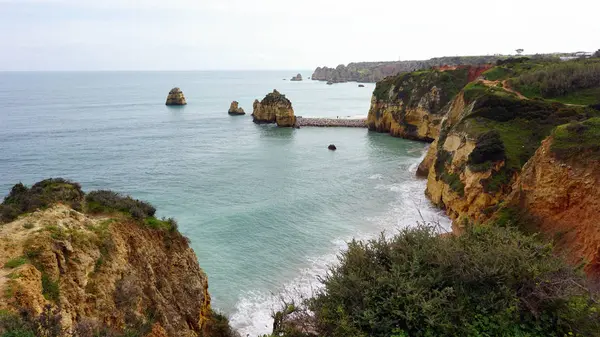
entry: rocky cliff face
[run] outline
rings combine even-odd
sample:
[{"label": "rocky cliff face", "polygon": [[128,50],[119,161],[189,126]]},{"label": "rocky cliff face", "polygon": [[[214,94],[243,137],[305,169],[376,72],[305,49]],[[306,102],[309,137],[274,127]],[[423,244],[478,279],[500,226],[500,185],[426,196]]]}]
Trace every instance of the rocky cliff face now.
[{"label": "rocky cliff face", "polygon": [[500,208],[502,203],[513,189],[513,184],[520,175],[523,167],[539,147],[543,139],[552,133],[555,126],[574,120],[582,120],[590,117],[595,113],[590,109],[540,101],[521,100],[517,95],[498,86],[487,86],[480,82],[470,84],[454,98],[443,120],[439,137],[429,151],[419,169],[420,174],[427,174],[428,179],[426,193],[434,203],[445,209],[448,215],[454,220],[455,228],[459,228],[464,221],[485,222]]},{"label": "rocky cliff face", "polygon": [[37,211],[0,226],[0,265],[5,266],[0,271],[0,309],[15,312],[26,310],[37,316],[49,305],[59,311],[65,335],[88,326],[108,327],[120,331],[153,332],[157,336],[200,336],[211,316],[210,298],[207,279],[186,239],[173,227],[169,229],[160,228],[161,220],[149,218],[141,222],[119,212],[100,215],[85,214],[63,205],[59,204],[46,209]]},{"label": "rocky cliff face", "polygon": [[267,94],[262,101],[255,100],[253,107],[253,114],[252,114],[254,123],[260,124],[271,123],[275,123],[280,127],[291,127],[295,125],[296,121],[296,117],[295,117],[291,102],[283,95],[276,90],[271,93]]},{"label": "rocky cliff face", "polygon": [[404,74],[393,77],[389,77],[382,81],[378,82],[373,94],[367,122],[370,130],[389,133],[393,136],[430,142],[438,137],[442,119],[448,111],[451,102],[456,95],[469,81],[470,67],[462,67],[457,69],[441,70],[431,70]]},{"label": "rocky cliff face", "polygon": [[[587,273],[600,276],[600,228],[597,223],[600,218],[600,158],[597,151],[578,151],[579,143],[569,150],[569,156],[560,155],[555,148],[557,135],[555,134],[545,140],[532,158],[527,162],[506,201],[506,207],[526,214],[530,219],[530,229],[543,232],[555,240],[559,249],[563,250],[573,263],[588,262],[585,268]],[[576,143],[580,134],[569,135]],[[596,128],[600,128],[600,120],[597,120]],[[569,125],[560,127],[566,129]]]}]

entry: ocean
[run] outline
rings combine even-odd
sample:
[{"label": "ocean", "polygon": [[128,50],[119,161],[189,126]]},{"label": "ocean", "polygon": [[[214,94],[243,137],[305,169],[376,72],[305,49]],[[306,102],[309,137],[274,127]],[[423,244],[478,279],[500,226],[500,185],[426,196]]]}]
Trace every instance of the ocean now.
[{"label": "ocean", "polygon": [[[383,231],[389,234],[423,219],[448,226],[448,220],[424,197],[425,181],[414,176],[427,145],[361,129],[325,128],[280,129],[270,125],[255,125],[250,117],[253,101],[276,89],[291,99],[296,114],[305,117],[332,117],[367,116],[374,83],[361,88],[355,83],[330,85],[314,81],[291,82],[287,80],[299,71],[231,71],[223,72],[0,72],[0,191],[4,196],[16,182],[31,184],[48,177],[64,177],[81,183],[84,190],[113,189],[150,202],[158,208],[157,216],[176,217],[181,232],[190,238],[200,264],[208,275],[213,307],[229,316],[232,324],[243,336],[269,333],[272,326],[271,312],[279,308],[281,297],[307,296],[319,288],[318,275],[323,275],[349,240],[374,238]],[[164,105],[169,90],[176,86],[182,89],[189,104],[183,107],[168,107]],[[246,116],[228,116],[227,110],[234,99],[248,112]],[[337,152],[327,150],[328,144],[336,144]]]}]

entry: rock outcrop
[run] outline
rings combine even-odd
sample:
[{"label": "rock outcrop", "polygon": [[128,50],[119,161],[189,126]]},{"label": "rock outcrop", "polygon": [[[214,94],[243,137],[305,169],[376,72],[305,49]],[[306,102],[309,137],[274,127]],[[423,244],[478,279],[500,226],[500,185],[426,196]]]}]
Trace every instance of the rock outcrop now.
[{"label": "rock outcrop", "polygon": [[86,325],[106,327],[121,331],[134,328],[138,332],[152,330],[155,336],[200,336],[211,316],[210,298],[207,280],[187,239],[180,234],[174,226],[167,230],[159,227],[161,220],[155,219],[138,220],[119,212],[113,212],[91,215],[61,204],[57,204],[46,209],[37,211],[0,226],[0,265],[6,267],[0,270],[0,293],[5,294],[0,300],[0,310],[11,312],[26,310],[37,316],[49,305],[58,308],[63,329],[68,332]]},{"label": "rock outcrop", "polygon": [[429,69],[433,67],[452,66],[489,64],[494,63],[500,59],[507,58],[504,56],[459,56],[455,57],[443,57],[426,60],[401,61],[381,62],[366,62],[350,63],[347,65],[339,65],[335,68],[323,67],[316,68],[311,77],[313,80],[326,81],[330,81],[333,83],[339,83],[352,81],[361,82],[377,82],[382,80],[386,77],[414,71]]},{"label": "rock outcrop", "polygon": [[180,88],[176,87],[176,88],[171,89],[169,93],[166,101],[166,105],[171,106],[173,106],[186,105],[187,103],[184,95]]},{"label": "rock outcrop", "polygon": [[332,150],[333,151],[337,150],[337,148],[334,144],[330,144],[328,147],[328,150]]},{"label": "rock outcrop", "polygon": [[273,90],[273,92],[266,95],[262,101],[255,100],[253,107],[253,122],[259,124],[275,123],[280,127],[293,127],[297,121],[290,100],[276,90]]},{"label": "rock outcrop", "polygon": [[298,74],[290,79],[290,81],[302,81],[303,79],[301,74],[299,72]]},{"label": "rock outcrop", "polygon": [[243,108],[239,107],[239,103],[236,101],[232,101],[232,102],[228,111],[228,114],[231,115],[245,115],[245,110],[244,112]]},{"label": "rock outcrop", "polygon": [[389,133],[393,136],[431,142],[438,137],[442,119],[448,111],[455,96],[469,81],[469,74],[472,67],[461,67],[456,69],[446,70],[434,70],[412,73],[408,73],[388,78],[377,83],[372,98],[367,122],[370,130]]}]

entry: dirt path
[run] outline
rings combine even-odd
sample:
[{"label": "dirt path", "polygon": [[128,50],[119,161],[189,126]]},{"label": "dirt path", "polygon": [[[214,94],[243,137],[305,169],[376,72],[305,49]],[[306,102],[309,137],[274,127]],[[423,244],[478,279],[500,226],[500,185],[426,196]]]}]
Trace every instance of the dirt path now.
[{"label": "dirt path", "polygon": [[499,84],[501,84],[502,88],[506,91],[507,91],[516,95],[519,99],[528,100],[528,98],[523,95],[519,92],[513,89],[508,82],[508,80],[498,81],[499,80],[494,81],[486,80],[480,80],[481,83],[489,87],[495,87]]}]

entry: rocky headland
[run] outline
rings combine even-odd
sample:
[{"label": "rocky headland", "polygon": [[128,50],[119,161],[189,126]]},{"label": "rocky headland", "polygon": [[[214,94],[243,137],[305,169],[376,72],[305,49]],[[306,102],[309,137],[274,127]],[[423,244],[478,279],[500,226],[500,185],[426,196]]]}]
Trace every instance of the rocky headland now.
[{"label": "rocky headland", "polygon": [[293,127],[296,123],[296,119],[291,101],[276,90],[273,90],[273,92],[266,95],[262,101],[255,100],[253,106],[253,122],[259,124],[266,124],[275,123],[280,127]]},{"label": "rocky headland", "polygon": [[173,106],[186,105],[187,103],[184,95],[181,89],[177,87],[172,89],[171,89],[169,93],[166,101],[166,105],[169,106]]},{"label": "rocky headland", "polygon": [[[374,91],[368,121],[370,130],[389,133],[394,136],[433,142],[416,174],[427,177],[426,195],[454,220],[454,230],[460,233],[466,225],[506,221],[530,231],[540,231],[549,237],[560,236],[560,249],[566,251],[572,262],[587,260],[586,272],[600,276],[600,234],[593,224],[600,215],[595,200],[600,200],[598,161],[599,142],[591,136],[600,134],[599,111],[586,104],[592,103],[576,93],[600,89],[600,81],[583,81],[581,77],[600,71],[600,60],[590,61],[548,62],[525,58],[502,60],[493,66],[445,67],[397,75],[378,82]],[[540,74],[549,72],[565,81],[539,80]]]},{"label": "rocky headland", "polygon": [[[85,194],[77,183],[62,179],[47,179],[29,188],[20,184],[15,185],[0,207],[1,222],[0,227],[0,291],[0,308],[5,318],[14,314],[13,325],[23,324],[22,330],[34,329],[37,336],[92,336],[93,331],[111,332],[110,336],[210,336],[213,317],[207,279],[187,239],[178,232],[176,220],[155,218],[155,210],[150,204],[109,191],[96,191]],[[46,316],[43,327],[35,325],[41,318]],[[28,314],[19,318],[22,313]]]},{"label": "rocky headland", "polygon": [[228,111],[228,114],[231,115],[245,115],[245,112],[243,108],[239,107],[239,103],[236,101],[232,101],[232,102]]}]

